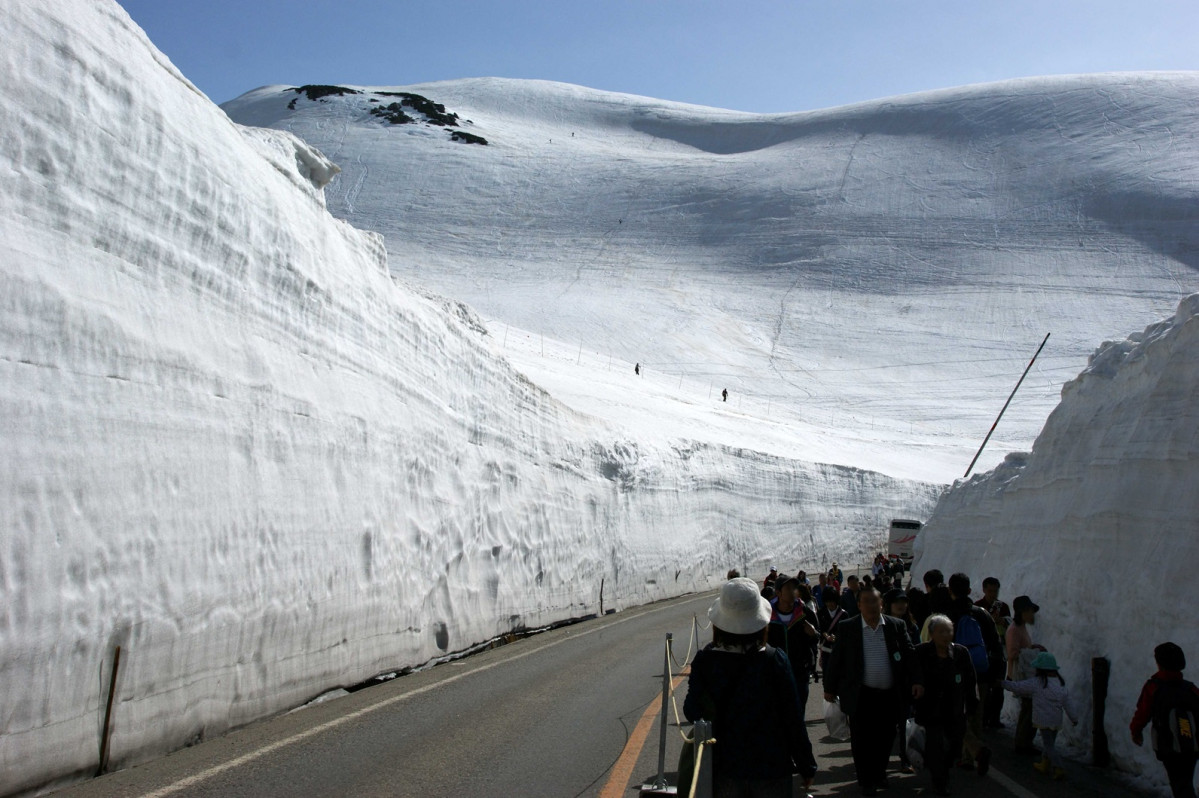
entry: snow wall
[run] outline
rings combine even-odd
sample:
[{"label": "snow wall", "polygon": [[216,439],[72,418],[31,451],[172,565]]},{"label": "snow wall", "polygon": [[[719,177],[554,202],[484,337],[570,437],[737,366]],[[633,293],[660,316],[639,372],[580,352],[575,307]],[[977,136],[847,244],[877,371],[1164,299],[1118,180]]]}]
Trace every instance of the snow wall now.
[{"label": "snow wall", "polygon": [[0,3],[6,50],[0,61],[0,276],[0,464],[0,793],[11,793],[95,770],[112,649],[123,647],[113,726],[111,767],[126,766],[302,703],[325,690],[471,646],[517,627],[533,627],[598,611],[601,579],[607,607],[628,606],[715,585],[730,565],[851,561],[880,545],[892,514],[928,514],[939,488],[846,467],[814,465],[726,446],[638,439],[566,409],[507,365],[467,308],[399,287],[388,274],[382,240],[327,215],[321,190],[337,168],[292,135],[237,126],[181,76],[114,2]]},{"label": "snow wall", "polygon": [[1104,343],[1092,356],[1086,370],[1063,387],[1061,403],[1051,415],[1030,454],[1010,454],[995,471],[960,482],[943,495],[921,536],[914,571],[918,575],[931,568],[967,572],[977,586],[989,574],[1001,579],[1005,599],[1028,593],[1042,608],[1032,636],[1057,656],[1075,702],[1086,718],[1077,729],[1066,729],[1064,741],[1079,750],[1090,748],[1091,657],[1107,657],[1112,665],[1105,726],[1116,766],[1164,785],[1164,773],[1149,749],[1133,747],[1127,730],[1142,683],[1155,671],[1151,649],[1169,639],[1187,651],[1194,670],[1199,660],[1199,626],[1194,622],[1195,572],[1199,562],[1199,333],[1199,293],[1182,300],[1175,316],[1123,341]]}]

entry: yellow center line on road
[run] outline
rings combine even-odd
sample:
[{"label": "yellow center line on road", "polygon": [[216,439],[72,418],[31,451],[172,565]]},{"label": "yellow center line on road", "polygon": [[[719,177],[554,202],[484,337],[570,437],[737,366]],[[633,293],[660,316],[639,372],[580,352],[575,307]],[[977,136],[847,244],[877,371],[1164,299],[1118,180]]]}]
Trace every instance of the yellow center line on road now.
[{"label": "yellow center line on road", "polygon": [[[661,709],[663,697],[659,693],[646,709],[631,733],[621,754],[612,768],[609,778],[599,794],[599,798],[620,798],[629,790],[629,783],[647,738]],[[685,671],[673,679],[671,690],[672,693],[689,673]]]},{"label": "yellow center line on road", "polygon": [[690,597],[682,597],[664,606],[653,606],[640,612],[625,614],[612,621],[573,634],[569,634],[543,645],[454,674],[438,681],[388,698],[246,753],[233,759],[217,764],[155,790],[143,793],[141,798],[165,798],[209,779],[258,759],[285,747],[311,738],[364,716],[474,675],[542,652],[566,642],[575,640],[632,620],[657,612],[668,610],[704,597],[704,593]]}]

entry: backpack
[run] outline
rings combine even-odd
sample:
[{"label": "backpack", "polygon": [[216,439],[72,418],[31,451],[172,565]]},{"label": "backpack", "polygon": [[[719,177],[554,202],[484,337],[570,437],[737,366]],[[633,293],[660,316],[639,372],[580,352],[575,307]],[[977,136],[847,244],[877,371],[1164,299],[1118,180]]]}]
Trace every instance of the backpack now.
[{"label": "backpack", "polygon": [[1199,730],[1199,697],[1195,693],[1195,686],[1187,680],[1169,681],[1152,679],[1158,686],[1153,699],[1151,736],[1154,750],[1159,754],[1178,754],[1191,757],[1199,756],[1199,744],[1195,738]]},{"label": "backpack", "polygon": [[959,620],[956,626],[954,642],[968,649],[970,657],[977,675],[982,676],[988,672],[990,663],[980,624],[971,613],[966,613]]}]

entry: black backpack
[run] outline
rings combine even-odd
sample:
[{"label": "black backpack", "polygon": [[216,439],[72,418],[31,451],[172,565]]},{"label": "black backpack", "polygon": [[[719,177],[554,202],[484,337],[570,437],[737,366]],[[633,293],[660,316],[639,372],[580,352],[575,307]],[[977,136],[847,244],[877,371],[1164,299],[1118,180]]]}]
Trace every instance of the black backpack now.
[{"label": "black backpack", "polygon": [[1191,682],[1184,680],[1166,680],[1151,679],[1158,686],[1153,700],[1151,733],[1154,751],[1160,754],[1176,754],[1193,757],[1199,756],[1199,743],[1196,738],[1199,728],[1199,699]]}]

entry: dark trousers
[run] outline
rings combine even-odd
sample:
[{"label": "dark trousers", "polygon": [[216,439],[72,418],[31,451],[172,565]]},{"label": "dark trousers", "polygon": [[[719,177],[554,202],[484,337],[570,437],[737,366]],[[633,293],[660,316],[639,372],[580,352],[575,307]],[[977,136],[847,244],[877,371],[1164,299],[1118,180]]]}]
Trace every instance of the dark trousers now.
[{"label": "dark trousers", "polygon": [[[806,709],[810,692],[810,686],[806,672],[802,681],[797,674],[797,691],[802,715],[805,722],[797,730],[802,737],[802,745],[806,750],[806,758],[810,764],[812,775],[816,770],[815,757],[808,734],[806,720]],[[800,767],[801,774],[806,776],[805,768]]]},{"label": "dark trousers", "polygon": [[1005,692],[997,680],[984,681],[980,680],[978,684],[984,707],[983,725],[987,728],[997,728],[1001,722],[1001,714],[1005,697]]},{"label": "dark trousers", "polygon": [[907,730],[907,720],[913,717],[912,708],[905,695],[905,700],[901,702],[898,722],[899,746],[898,744],[899,758],[902,766],[907,767],[911,766],[907,751],[907,742],[906,738]]},{"label": "dark trousers", "polygon": [[1028,698],[1019,698],[1020,708],[1015,733],[1015,747],[1017,751],[1033,748],[1033,743],[1036,733],[1032,723],[1032,700]]},{"label": "dark trousers", "polygon": [[926,739],[924,753],[926,767],[929,771],[934,788],[941,789],[947,788],[951,769],[961,750],[964,734],[964,729],[951,729],[943,725],[934,725],[925,727]]},{"label": "dark trousers", "polygon": [[1194,787],[1194,772],[1197,761],[1195,757],[1172,754],[1165,754],[1162,760],[1166,770],[1174,798],[1196,798],[1196,793]]},{"label": "dark trousers", "polygon": [[887,765],[894,745],[900,710],[900,697],[897,689],[883,691],[862,686],[855,711],[850,718],[851,734],[851,748],[858,784],[864,787],[879,787],[885,782]]}]

